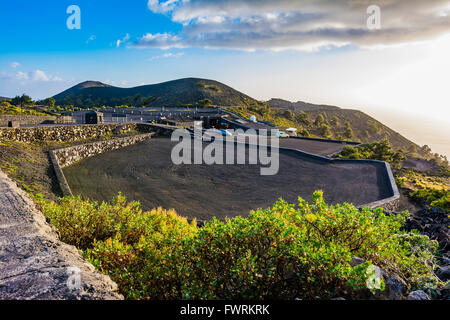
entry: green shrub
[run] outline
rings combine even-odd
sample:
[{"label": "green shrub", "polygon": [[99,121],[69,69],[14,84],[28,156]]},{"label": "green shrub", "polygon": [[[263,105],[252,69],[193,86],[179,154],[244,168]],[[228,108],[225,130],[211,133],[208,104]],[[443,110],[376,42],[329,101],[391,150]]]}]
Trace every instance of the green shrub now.
[{"label": "green shrub", "polygon": [[424,201],[430,204],[431,207],[435,207],[440,209],[446,212],[450,212],[450,190],[446,189],[438,189],[427,188],[423,189],[420,189],[411,193],[410,196],[413,199],[420,201]]},{"label": "green shrub", "polygon": [[401,150],[394,150],[387,139],[384,140],[379,142],[370,143],[355,147],[350,146],[346,145],[341,153],[335,155],[336,158],[359,159],[366,159],[384,161],[388,162],[396,168],[401,168],[401,162],[406,158]]},{"label": "green shrub", "polygon": [[143,213],[138,202],[133,202],[127,203],[125,197],[120,194],[110,203],[100,203],[83,200],[79,197],[66,197],[61,199],[58,203],[54,202],[41,202],[45,215],[50,218],[51,222],[59,231],[61,240],[65,242],[76,246],[81,249],[86,249],[91,247],[95,241],[103,241],[120,235],[121,241],[132,244],[138,242],[141,236],[146,236],[162,229],[165,233],[168,226],[172,226],[188,228],[188,224],[185,219],[177,216],[175,212],[171,210],[167,211],[160,208],[147,212]]},{"label": "green shrub", "polygon": [[[252,211],[247,218],[237,217],[224,222],[214,219],[199,228],[176,215],[173,211],[158,209],[143,213],[136,201],[128,204],[120,194],[113,202],[100,204],[76,198],[64,198],[58,203],[41,202],[44,213],[59,230],[62,240],[83,249],[83,254],[95,267],[111,276],[118,284],[121,292],[129,299],[291,299],[297,297],[308,299],[320,299],[345,294],[349,295],[366,286],[367,268],[372,263],[399,275],[411,286],[415,286],[426,277],[432,277],[432,271],[427,266],[432,265],[436,243],[416,233],[408,233],[402,230],[407,214],[385,215],[382,209],[372,210],[365,208],[360,210],[349,204],[330,206],[325,203],[321,192],[314,192],[312,205],[300,198],[297,206],[280,200],[271,209]],[[354,255],[363,258],[367,262],[355,267],[350,266],[349,262]]]}]

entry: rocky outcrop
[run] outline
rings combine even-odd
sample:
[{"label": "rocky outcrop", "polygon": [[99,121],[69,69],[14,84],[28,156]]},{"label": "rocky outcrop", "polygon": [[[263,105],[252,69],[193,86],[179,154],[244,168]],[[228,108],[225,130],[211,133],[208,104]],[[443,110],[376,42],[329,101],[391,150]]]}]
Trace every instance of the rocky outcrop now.
[{"label": "rocky outcrop", "polygon": [[407,300],[430,300],[430,299],[427,294],[423,291],[422,290],[418,290],[410,293],[409,294],[407,298]]},{"label": "rocky outcrop", "polygon": [[77,249],[58,240],[56,232],[47,224],[43,215],[36,209],[32,200],[9,179],[4,173],[0,172],[0,299],[18,299],[22,300],[37,299],[112,299],[116,300],[124,298],[117,291],[117,285],[107,276],[100,273],[90,264],[85,261]]}]

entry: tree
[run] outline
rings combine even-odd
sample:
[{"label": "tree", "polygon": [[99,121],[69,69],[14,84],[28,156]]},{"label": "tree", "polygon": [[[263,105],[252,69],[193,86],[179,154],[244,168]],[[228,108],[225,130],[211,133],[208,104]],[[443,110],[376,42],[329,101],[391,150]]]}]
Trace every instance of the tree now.
[{"label": "tree", "polygon": [[48,98],[44,100],[44,105],[52,108],[54,107],[56,102],[54,98],[50,97],[52,98]]},{"label": "tree", "polygon": [[147,106],[149,105],[157,99],[157,97],[153,96],[148,97],[144,98],[143,102],[143,106]]},{"label": "tree", "polygon": [[16,96],[16,97],[12,99],[11,103],[14,105],[22,107],[32,105],[34,102],[31,97],[25,94],[21,95],[23,96]]},{"label": "tree", "polygon": [[301,136],[306,137],[310,137],[310,134],[308,130],[306,129],[304,129],[300,132]]},{"label": "tree", "polygon": [[286,110],[283,112],[283,116],[288,120],[293,121],[294,119],[294,113],[290,110]]},{"label": "tree", "polygon": [[314,125],[318,127],[319,127],[323,124],[325,120],[323,114],[319,114],[316,118],[314,122]]},{"label": "tree", "polygon": [[297,113],[296,117],[296,121],[299,123],[303,124],[307,126],[311,123],[310,122],[308,118],[308,116],[304,111],[300,111],[302,112]]},{"label": "tree", "polygon": [[422,150],[425,154],[430,155],[432,152],[431,148],[427,145],[425,145],[421,147]]},{"label": "tree", "polygon": [[208,107],[212,107],[213,105],[212,101],[209,99],[204,99],[199,101],[198,100],[197,105],[202,108]]},{"label": "tree", "polygon": [[415,145],[413,144],[412,144],[408,146],[407,151],[409,155],[412,155],[416,153],[417,151],[417,149]]},{"label": "tree", "polygon": [[379,142],[371,143],[356,147],[346,145],[341,153],[335,157],[341,158],[358,159],[367,159],[383,161],[389,162],[395,168],[401,168],[401,162],[406,158],[403,153],[401,149],[397,150],[397,151],[393,149],[388,139]]},{"label": "tree", "polygon": [[345,122],[345,126],[344,137],[347,137],[345,138],[349,139],[353,138],[353,130],[349,122],[347,122],[349,121]]},{"label": "tree", "polygon": [[331,123],[333,126],[337,126],[339,123],[339,118],[336,116],[335,116],[331,119]]},{"label": "tree", "polygon": [[142,99],[142,95],[140,94],[136,94],[134,97],[134,104],[136,107],[139,106]]},{"label": "tree", "polygon": [[371,134],[377,134],[380,130],[380,128],[376,121],[370,120],[368,120],[368,132]]},{"label": "tree", "polygon": [[323,123],[319,128],[319,134],[322,136],[326,138],[330,137],[331,135],[330,127],[325,123]]}]

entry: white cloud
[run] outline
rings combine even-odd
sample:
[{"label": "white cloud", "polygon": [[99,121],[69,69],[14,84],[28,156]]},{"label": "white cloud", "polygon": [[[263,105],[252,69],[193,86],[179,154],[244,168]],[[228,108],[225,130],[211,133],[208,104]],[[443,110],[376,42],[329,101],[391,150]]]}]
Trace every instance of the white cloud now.
[{"label": "white cloud", "polygon": [[2,72],[1,77],[2,79],[12,81],[18,81],[22,83],[27,82],[49,82],[51,81],[58,82],[63,80],[60,77],[47,75],[44,71],[40,70],[33,70],[35,71],[25,72],[19,71],[15,73],[10,73]]},{"label": "white cloud", "polygon": [[91,35],[93,36],[90,36],[86,42],[86,44],[87,44],[92,41],[96,40],[96,36],[95,35]]},{"label": "white cloud", "polygon": [[50,81],[50,79],[46,74],[46,73],[40,70],[35,70],[30,73],[30,77],[32,81]]},{"label": "white cloud", "polygon": [[15,68],[19,67],[21,64],[18,62],[11,62],[9,63],[10,67]]},{"label": "white cloud", "polygon": [[140,48],[150,47],[154,47],[162,49],[177,48],[183,48],[184,46],[180,37],[167,33],[157,33],[155,34],[147,33],[134,44],[135,47]]},{"label": "white cloud", "polygon": [[117,40],[116,43],[116,47],[120,47],[120,45],[129,41],[130,39],[130,35],[127,33],[125,37],[122,39]]},{"label": "white cloud", "polygon": [[450,6],[450,0],[376,0],[381,9],[382,29],[375,32],[367,29],[367,8],[371,3],[367,1],[327,0],[155,0],[148,0],[148,7],[152,12],[167,15],[173,21],[182,24],[182,30],[177,34],[146,34],[135,42],[134,46],[166,49],[171,48],[196,47],[207,48],[225,48],[245,50],[283,50],[287,49],[314,50],[318,48],[351,44],[366,47],[414,42],[434,38],[446,33],[450,32],[450,17],[447,13]]},{"label": "white cloud", "polygon": [[179,58],[183,56],[184,54],[184,52],[180,52],[178,53],[166,53],[162,55],[158,56],[151,57],[149,60],[150,61],[161,59],[174,58]]}]

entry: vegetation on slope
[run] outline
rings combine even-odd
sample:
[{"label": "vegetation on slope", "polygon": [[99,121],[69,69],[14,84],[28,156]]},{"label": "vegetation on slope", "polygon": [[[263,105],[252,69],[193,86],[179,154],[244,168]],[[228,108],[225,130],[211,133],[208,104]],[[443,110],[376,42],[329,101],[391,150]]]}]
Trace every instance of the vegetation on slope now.
[{"label": "vegetation on slope", "polygon": [[309,104],[301,101],[294,103],[279,99],[272,99],[267,102],[260,102],[222,83],[212,80],[192,78],[187,78],[162,83],[131,88],[120,88],[93,81],[83,82],[53,97],[57,104],[67,109],[74,109],[86,107],[100,108],[104,106],[115,107],[129,106],[140,107],[150,106],[165,107],[188,106],[218,106],[225,107],[247,118],[255,114],[259,120],[269,121],[280,127],[295,127],[302,136],[357,141],[365,143],[380,141],[387,138],[396,149],[402,149],[406,152],[423,155],[422,149],[412,142],[369,116],[360,111],[343,109],[333,106]]},{"label": "vegetation on slope", "polygon": [[[369,265],[374,264],[401,276],[411,290],[436,279],[433,275],[434,255],[437,245],[425,236],[402,230],[407,214],[385,215],[382,209],[372,210],[365,208],[360,210],[349,204],[330,206],[325,203],[321,192],[314,192],[312,205],[300,198],[297,206],[280,200],[271,209],[253,211],[248,218],[237,217],[223,222],[214,219],[202,227],[197,227],[195,222],[189,223],[174,212],[158,209],[143,213],[138,202],[127,203],[121,194],[113,202],[100,204],[72,197],[64,198],[57,202],[39,201],[44,213],[58,230],[63,241],[77,246],[91,263],[118,283],[121,292],[129,299],[289,299],[300,297],[306,299],[324,299],[336,296],[354,297],[359,290],[366,288],[367,272]],[[365,263],[352,267],[349,263],[353,256],[362,257]]]},{"label": "vegetation on slope", "polygon": [[36,111],[30,108],[13,105],[6,101],[4,101],[0,103],[0,114],[21,115],[29,115],[44,116],[48,115],[48,114]]},{"label": "vegetation on slope", "polygon": [[98,137],[79,140],[75,142],[58,142],[50,141],[28,142],[21,142],[0,138],[0,169],[10,178],[15,181],[20,188],[32,194],[40,194],[44,199],[55,200],[62,195],[53,167],[48,154],[50,150],[91,142],[100,141],[136,134],[135,130],[127,132],[121,132],[117,134],[108,133]]},{"label": "vegetation on slope", "polygon": [[69,106],[82,107],[87,106],[92,107],[130,105],[139,107],[146,106],[171,107],[193,105],[202,100],[207,99],[211,100],[214,105],[227,106],[240,105],[244,99],[253,99],[238,91],[217,81],[211,80],[192,78],[186,78],[152,85],[148,85],[131,88],[122,88],[110,86],[99,82],[88,81],[77,85],[53,97],[57,104],[65,107]]},{"label": "vegetation on slope", "polygon": [[382,141],[366,144],[355,147],[348,145],[344,146],[344,148],[339,154],[335,155],[336,158],[359,159],[365,159],[383,161],[390,163],[394,168],[400,168],[402,161],[406,159],[406,157],[401,150],[395,151],[392,147],[389,141],[386,139]]},{"label": "vegetation on slope", "polygon": [[358,141],[364,143],[376,142],[387,139],[395,149],[401,149],[406,152],[413,154],[424,155],[424,152],[417,145],[360,111],[354,110],[340,109],[336,107],[322,106],[309,105],[292,110],[292,108],[273,107],[267,103],[257,102],[249,100],[245,100],[243,106],[229,107],[227,109],[236,113],[245,118],[249,119],[252,114],[256,116],[258,120],[271,121],[275,126],[297,128],[299,135],[306,137],[311,137],[332,139],[350,141]]},{"label": "vegetation on slope", "polygon": [[[445,213],[450,213],[450,174],[448,161],[445,156],[436,155],[429,161],[431,164],[431,169],[424,172],[403,167],[403,161],[408,157],[400,150],[394,150],[387,139],[380,142],[371,143],[355,147],[345,146],[342,152],[334,156],[337,158],[358,159],[369,159],[389,162],[394,169],[396,184],[404,190],[406,195],[412,200],[440,210]],[[415,161],[426,161],[422,159],[415,159]],[[428,153],[429,157],[434,156]]]}]

